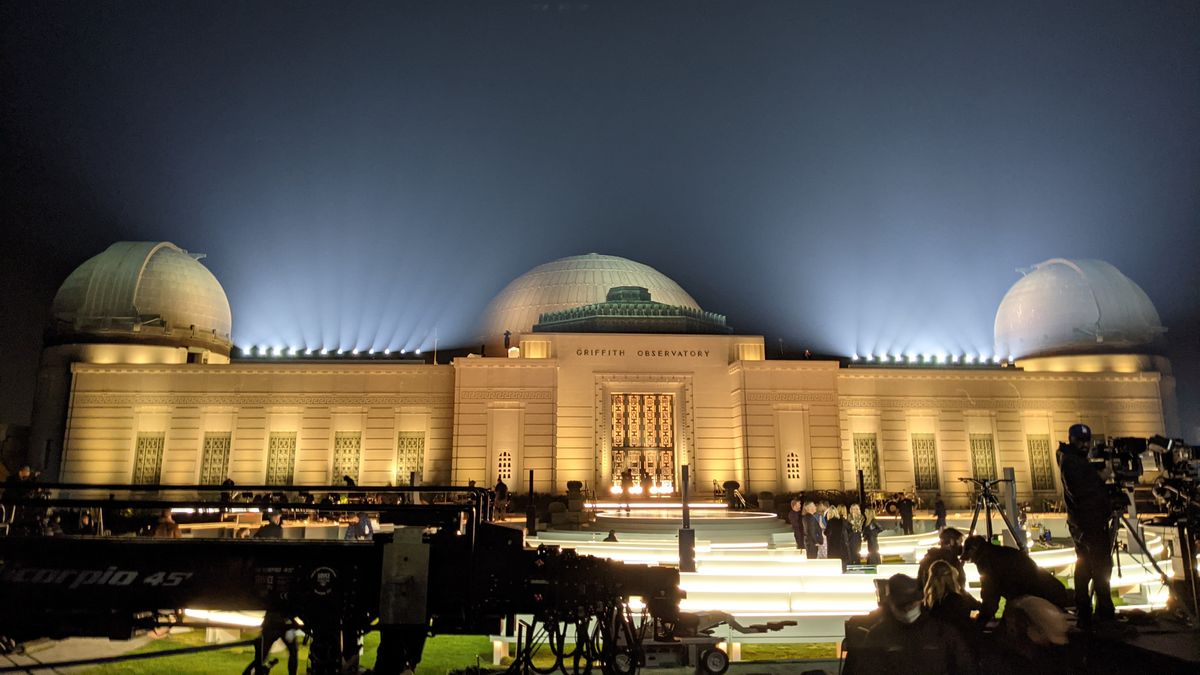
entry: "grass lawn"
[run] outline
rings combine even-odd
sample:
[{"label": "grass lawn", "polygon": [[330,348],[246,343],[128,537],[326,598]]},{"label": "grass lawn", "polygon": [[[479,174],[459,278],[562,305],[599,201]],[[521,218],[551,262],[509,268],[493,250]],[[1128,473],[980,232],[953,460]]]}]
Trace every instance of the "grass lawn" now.
[{"label": "grass lawn", "polygon": [[[134,675],[170,673],[180,675],[238,674],[253,660],[253,650],[249,647],[238,647],[225,650],[121,663],[108,664],[84,671],[88,675]],[[417,670],[420,674],[443,675],[453,669],[476,665],[476,656],[485,667],[491,662],[491,642],[484,636],[438,636],[427,641],[422,661]],[[190,632],[169,635],[154,641],[135,651],[135,653],[147,653],[204,645],[204,630],[195,630]],[[366,667],[374,663],[379,638],[377,632],[365,636],[362,663]],[[286,650],[271,655],[280,662],[272,669],[272,673],[286,673]],[[304,673],[308,650],[303,644],[300,649],[300,672]]]},{"label": "grass lawn", "polygon": [[[224,650],[105,665],[83,671],[88,675],[147,675],[165,673],[180,675],[239,674],[253,658],[253,651],[249,646]],[[491,665],[492,647],[486,636],[464,636],[444,635],[427,640],[422,660],[416,672],[422,675],[444,675],[450,671],[477,665],[487,668]],[[815,643],[790,645],[742,645],[743,660],[823,659],[836,657],[834,643]],[[134,652],[147,653],[204,645],[204,630],[195,630],[190,632],[174,634],[155,640]],[[371,633],[365,637],[362,664],[367,667],[374,663],[378,642],[378,633]],[[286,673],[286,651],[271,655],[280,662],[272,669],[272,673]],[[552,658],[546,649],[535,659],[542,668],[551,664]],[[300,672],[304,673],[308,649],[300,646]]]}]

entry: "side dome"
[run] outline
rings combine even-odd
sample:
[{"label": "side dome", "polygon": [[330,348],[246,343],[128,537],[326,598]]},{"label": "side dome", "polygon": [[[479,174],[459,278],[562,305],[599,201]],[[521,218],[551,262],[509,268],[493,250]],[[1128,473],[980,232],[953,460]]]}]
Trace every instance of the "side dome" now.
[{"label": "side dome", "polygon": [[79,266],[62,284],[53,301],[49,340],[59,343],[113,341],[201,347],[228,354],[231,343],[231,311],[225,292],[213,274],[199,262],[203,254],[191,254],[169,242],[117,242]]},{"label": "side dome", "polygon": [[698,303],[673,280],[651,267],[622,257],[590,253],[585,255],[571,256],[540,265],[517,277],[495,296],[485,311],[482,323],[485,340],[492,342],[502,338],[504,332],[509,330],[514,336],[530,333],[542,314],[591,304],[604,302],[610,289],[619,286],[632,286],[647,289],[656,302],[700,310]]},{"label": "side dome", "polygon": [[1071,260],[1056,258],[1037,264],[1007,292],[1000,304],[995,318],[994,331],[997,353],[1021,358],[1034,356],[1117,352],[1149,347],[1158,340],[1165,331],[1155,307],[1143,290],[1111,264],[1098,260]]}]

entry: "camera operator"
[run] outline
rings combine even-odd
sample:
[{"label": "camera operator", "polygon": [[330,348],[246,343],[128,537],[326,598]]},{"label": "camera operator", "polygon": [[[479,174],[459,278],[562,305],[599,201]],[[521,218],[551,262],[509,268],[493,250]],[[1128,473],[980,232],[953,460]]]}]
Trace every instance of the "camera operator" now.
[{"label": "camera operator", "polygon": [[1069,428],[1069,443],[1060,443],[1056,456],[1062,478],[1070,532],[1077,554],[1074,582],[1078,626],[1086,629],[1092,626],[1093,613],[1089,589],[1089,582],[1096,598],[1095,619],[1102,621],[1114,619],[1115,611],[1110,592],[1110,579],[1112,568],[1112,536],[1110,525],[1113,509],[1110,493],[1100,472],[1089,462],[1088,455],[1092,437],[1090,428],[1083,424],[1075,424]]}]

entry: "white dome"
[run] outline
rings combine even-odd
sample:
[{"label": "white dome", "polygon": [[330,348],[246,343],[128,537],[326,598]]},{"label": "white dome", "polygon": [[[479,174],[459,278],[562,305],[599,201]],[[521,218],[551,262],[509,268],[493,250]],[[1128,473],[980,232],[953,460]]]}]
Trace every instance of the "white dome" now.
[{"label": "white dome", "polygon": [[1005,295],[996,314],[994,331],[997,353],[1019,358],[1038,355],[1118,351],[1150,345],[1165,331],[1155,307],[1141,288],[1109,263],[1098,260],[1071,260],[1056,258],[1040,263],[1026,273]]},{"label": "white dome", "polygon": [[231,329],[231,310],[223,289],[213,274],[197,260],[202,256],[193,255],[169,242],[118,242],[85,262],[69,275],[57,292],[52,305],[52,330],[62,341],[80,337],[109,338],[187,345],[196,342],[229,350]]},{"label": "white dome", "polygon": [[566,257],[540,265],[513,280],[492,300],[485,312],[482,323],[485,339],[490,342],[500,339],[506,330],[516,336],[530,332],[543,313],[568,309],[588,304],[603,302],[609,289],[618,286],[636,286],[648,289],[653,301],[669,305],[700,309],[695,300],[674,281],[649,266],[620,257],[591,253],[584,255]]}]

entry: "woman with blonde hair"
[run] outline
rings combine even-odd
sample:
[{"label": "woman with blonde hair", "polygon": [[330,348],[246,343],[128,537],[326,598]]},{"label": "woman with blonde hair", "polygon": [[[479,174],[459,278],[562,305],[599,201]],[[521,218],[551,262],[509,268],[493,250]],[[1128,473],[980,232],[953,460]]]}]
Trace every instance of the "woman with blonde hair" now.
[{"label": "woman with blonde hair", "polygon": [[971,612],[980,608],[980,603],[964,591],[962,579],[956,569],[944,560],[938,560],[929,567],[929,576],[924,589],[924,603],[931,615],[968,632],[972,624]]},{"label": "woman with blonde hair", "polygon": [[861,561],[860,551],[863,539],[863,531],[864,519],[861,508],[856,502],[850,506],[848,513],[844,518],[849,526],[848,530],[849,536],[849,560],[850,564],[859,564]]}]

